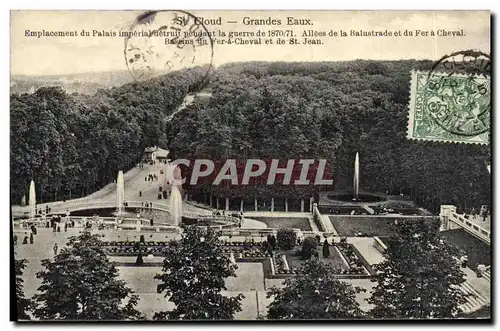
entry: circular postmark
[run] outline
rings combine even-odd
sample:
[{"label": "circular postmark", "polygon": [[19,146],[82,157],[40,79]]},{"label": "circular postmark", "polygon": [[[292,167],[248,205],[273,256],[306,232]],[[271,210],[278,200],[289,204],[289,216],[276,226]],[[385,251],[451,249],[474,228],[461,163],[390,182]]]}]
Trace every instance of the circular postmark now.
[{"label": "circular postmark", "polygon": [[[491,60],[489,55],[479,51],[471,50],[457,52],[444,56],[435,63],[428,74],[420,96],[420,101],[432,121],[448,133],[461,136],[472,137],[482,134],[490,130],[491,93],[490,88]],[[432,127],[432,123],[428,123],[428,127]]]},{"label": "circular postmark", "polygon": [[473,77],[479,75],[491,77],[491,59],[489,54],[476,50],[463,50],[444,55],[434,63],[429,73],[430,76],[438,72],[443,72],[449,75],[458,74],[464,74]]},{"label": "circular postmark", "polygon": [[136,81],[143,81],[176,70],[199,66],[206,67],[205,79],[212,67],[213,49],[212,31],[210,33],[200,19],[188,12],[179,10],[165,10],[161,11],[149,11],[139,15],[131,26],[125,38],[124,56],[128,70]]}]

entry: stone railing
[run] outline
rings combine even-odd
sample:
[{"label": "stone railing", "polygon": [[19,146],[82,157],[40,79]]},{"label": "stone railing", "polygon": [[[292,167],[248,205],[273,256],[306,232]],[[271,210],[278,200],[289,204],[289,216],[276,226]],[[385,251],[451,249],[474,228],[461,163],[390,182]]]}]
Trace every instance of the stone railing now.
[{"label": "stone railing", "polygon": [[[75,201],[64,205],[51,207],[51,214],[64,214],[69,211],[70,213],[83,210],[95,209],[116,208],[116,202],[112,201]],[[132,208],[150,210],[160,211],[170,213],[170,208],[166,205],[153,202],[149,203],[150,207],[145,206],[146,202],[140,201],[126,201],[127,205],[122,208]],[[183,216],[191,218],[215,218],[220,219],[223,217],[229,219],[234,223],[236,223],[236,218],[229,216],[223,216],[201,215],[196,212],[183,211]]]},{"label": "stone railing", "polygon": [[374,242],[373,246],[381,253],[383,253],[387,250],[387,246],[381,241],[379,237],[375,236],[374,238],[373,236]]},{"label": "stone railing", "polygon": [[319,211],[317,203],[314,203],[313,206],[313,212],[312,210],[313,215],[313,219],[316,224],[316,225],[320,231],[326,231],[326,226],[323,221],[321,215],[320,211]]},{"label": "stone railing", "polygon": [[465,215],[459,214],[456,211],[456,207],[452,205],[442,205],[440,214],[441,226],[441,230],[450,230],[460,228],[488,244],[491,244],[491,234],[490,230],[485,229],[471,221],[466,218]]},{"label": "stone railing", "polygon": [[[98,217],[97,221],[94,217],[71,216],[70,214],[69,219],[75,222],[75,227],[82,228],[84,227],[86,222],[90,222],[93,226],[97,226],[97,224],[103,224],[106,229],[129,230],[163,232],[179,232],[180,227],[165,223],[154,223],[151,225],[150,220],[134,218],[120,218],[120,220],[116,217]],[[210,227],[220,230],[229,230],[235,227],[235,226],[239,220],[235,217],[230,216],[198,215],[190,213],[192,217],[199,219],[206,219],[215,222],[220,221],[225,223],[210,225]],[[47,222],[51,222],[49,218],[41,218],[25,219],[17,220],[13,221],[13,225],[14,229],[24,229],[29,223],[34,224],[38,227],[46,227]],[[67,217],[63,217],[62,220],[66,221]],[[153,208],[155,207],[153,203]]]},{"label": "stone railing", "polygon": [[490,231],[479,226],[470,221],[463,215],[458,214],[452,211],[449,215],[449,221],[450,221],[458,225],[463,229],[473,235],[484,241],[489,244],[491,243],[491,233]]}]

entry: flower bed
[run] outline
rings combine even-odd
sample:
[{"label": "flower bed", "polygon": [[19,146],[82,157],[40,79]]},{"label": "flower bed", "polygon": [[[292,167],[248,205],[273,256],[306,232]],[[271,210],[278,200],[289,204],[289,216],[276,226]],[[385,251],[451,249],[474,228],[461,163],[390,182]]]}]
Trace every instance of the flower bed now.
[{"label": "flower bed", "polygon": [[364,261],[360,258],[359,253],[352,244],[340,244],[336,246],[340,252],[347,262],[349,267],[347,270],[342,270],[341,274],[356,275],[365,275],[369,274],[368,270],[365,268]]},{"label": "flower bed", "polygon": [[283,254],[277,254],[279,255],[273,257],[273,261],[275,268],[275,275],[294,275],[296,272],[296,268],[294,268],[289,265],[289,267],[287,270],[285,263],[283,259],[283,255],[285,256],[285,261],[287,256]]}]

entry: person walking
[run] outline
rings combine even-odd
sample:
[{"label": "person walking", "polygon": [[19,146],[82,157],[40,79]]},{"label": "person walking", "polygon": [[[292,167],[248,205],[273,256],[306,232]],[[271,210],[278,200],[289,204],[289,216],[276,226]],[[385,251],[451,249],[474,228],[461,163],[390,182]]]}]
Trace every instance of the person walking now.
[{"label": "person walking", "polygon": [[53,248],[54,254],[55,255],[57,255],[58,251],[58,246],[56,242]]},{"label": "person walking", "polygon": [[463,254],[465,255],[462,255],[460,259],[461,265],[462,268],[466,268],[467,267],[468,259],[467,255]]},{"label": "person walking", "polygon": [[139,191],[139,197],[142,197],[142,191]]},{"label": "person walking", "polygon": [[30,243],[31,244],[33,244],[34,240],[33,233],[30,233],[30,239],[29,237]]},{"label": "person walking", "polygon": [[17,245],[18,238],[17,235],[14,235],[13,239],[14,241],[14,245]]},{"label": "person walking", "polygon": [[23,240],[23,243],[21,244],[28,244],[28,237],[26,234]]}]

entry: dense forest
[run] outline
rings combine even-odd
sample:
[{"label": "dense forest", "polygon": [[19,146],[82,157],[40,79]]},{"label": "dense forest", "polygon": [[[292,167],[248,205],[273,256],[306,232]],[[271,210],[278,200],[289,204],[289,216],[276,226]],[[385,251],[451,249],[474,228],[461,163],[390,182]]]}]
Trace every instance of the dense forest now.
[{"label": "dense forest", "polygon": [[23,195],[27,193],[29,182],[33,178],[36,184],[38,202],[74,198],[92,193],[115,179],[118,169],[129,170],[140,160],[145,147],[153,145],[166,145],[164,118],[181,104],[186,94],[199,90],[207,68],[196,68],[153,79],[147,82],[128,84],[118,87],[100,91],[93,95],[68,94],[59,87],[44,87],[31,94],[12,94],[10,115],[11,125],[10,139],[11,143],[10,171],[12,203],[19,203]]},{"label": "dense forest", "polygon": [[[357,61],[345,62],[291,63],[233,63],[222,66],[213,71],[208,83],[201,80],[206,71],[202,68],[181,71],[146,82],[129,84],[99,92],[93,96],[69,95],[57,88],[42,88],[33,94],[11,95],[11,193],[15,203],[19,202],[33,176],[38,186],[38,196],[51,200],[70,191],[87,194],[112,180],[118,169],[127,169],[136,164],[145,146],[156,144],[169,148],[175,158],[206,158],[219,161],[234,158],[241,160],[255,158],[288,160],[300,158],[327,159],[333,173],[335,190],[352,188],[353,164],[356,152],[360,153],[361,190],[395,194],[404,193],[421,205],[436,211],[440,204],[451,203],[465,207],[490,203],[490,176],[485,166],[490,158],[489,146],[482,145],[411,141],[406,138],[411,70],[426,70],[432,67],[431,61]],[[185,187],[193,194],[209,191],[219,197],[308,197],[320,190],[332,190],[332,187],[265,185],[231,186],[227,181],[216,187],[203,182],[196,187]],[[186,94],[202,90],[211,92],[211,97],[198,98],[170,121],[164,121],[181,103]]]}]

